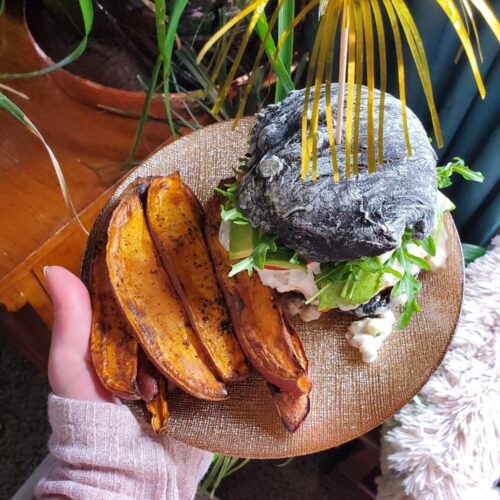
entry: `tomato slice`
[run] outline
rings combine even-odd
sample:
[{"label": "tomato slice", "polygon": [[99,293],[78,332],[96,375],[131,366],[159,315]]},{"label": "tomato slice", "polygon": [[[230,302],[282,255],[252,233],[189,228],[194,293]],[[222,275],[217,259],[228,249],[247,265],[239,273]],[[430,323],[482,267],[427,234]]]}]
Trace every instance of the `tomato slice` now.
[{"label": "tomato slice", "polygon": [[266,264],[264,267],[265,269],[272,270],[283,271],[288,269],[286,268],[280,267]]}]

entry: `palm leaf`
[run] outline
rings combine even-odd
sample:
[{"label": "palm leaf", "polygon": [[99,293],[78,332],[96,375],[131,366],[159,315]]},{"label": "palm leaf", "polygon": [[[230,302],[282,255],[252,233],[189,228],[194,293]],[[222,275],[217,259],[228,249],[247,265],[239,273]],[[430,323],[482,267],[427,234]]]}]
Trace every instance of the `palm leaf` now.
[{"label": "palm leaf", "polygon": [[[311,54],[305,89],[302,122],[302,158],[301,177],[306,178],[310,172],[312,179],[316,178],[319,91],[322,83],[330,83],[333,61],[330,55],[334,50],[335,34],[341,12],[345,12],[348,30],[347,91],[345,133],[346,163],[345,167],[346,177],[358,174],[358,150],[360,115],[361,85],[366,81],[368,89],[367,118],[367,139],[368,172],[375,172],[377,164],[383,164],[384,101],[387,83],[387,59],[382,6],[387,17],[394,38],[403,133],[408,155],[412,154],[407,118],[403,39],[407,42],[419,76],[430,113],[438,147],[442,147],[443,141],[439,120],[434,100],[427,58],[418,29],[404,0],[328,0],[322,3],[322,15]],[[453,25],[469,61],[480,95],[484,98],[485,90],[469,31],[469,21],[472,26],[481,59],[481,52],[472,6],[479,12],[495,35],[500,41],[500,25],[493,12],[485,0],[459,0],[462,10],[461,15],[455,0],[435,0]],[[289,73],[291,69],[289,65],[294,29],[321,0],[310,0],[292,20],[292,0],[288,0],[283,5],[280,1],[279,37],[272,61],[279,61]],[[273,43],[270,34],[272,27],[270,22],[265,34],[259,18],[268,0],[257,0],[243,10],[216,33],[207,43],[198,56],[199,61],[214,43],[225,33],[251,14],[252,18],[238,53],[240,57],[246,48],[250,30],[256,28],[264,46]],[[375,139],[374,104],[375,30],[377,40],[380,77],[380,90],[377,146]],[[338,180],[334,141],[332,137],[333,125],[330,108],[330,91],[325,89],[325,97],[328,102],[326,117],[328,133],[331,148],[334,180]],[[220,96],[226,95],[231,82],[229,77],[220,91]],[[277,96],[282,99],[286,93],[277,85]],[[281,75],[277,75],[278,84],[281,85]],[[253,78],[249,78],[249,85],[253,84]],[[342,128],[342,122],[335,125]],[[272,68],[277,72],[275,63]]]},{"label": "palm leaf", "polygon": [[[293,19],[295,14],[295,0],[286,0],[279,11],[278,26],[278,36],[280,37]],[[291,71],[293,55],[293,34],[292,32],[280,49],[278,55],[288,75],[290,75]],[[278,74],[278,78],[276,82],[276,103],[284,99],[288,93],[287,89]]]},{"label": "palm leaf", "polygon": [[125,161],[126,166],[132,164],[145,124],[149,116],[150,107],[158,79],[161,66],[161,58],[158,58],[146,93],[146,97],[141,112],[132,144],[127,158]]},{"label": "palm leaf", "polygon": [[21,123],[34,135],[38,138],[46,150],[49,156],[53,166],[62,192],[65,203],[71,215],[75,217],[83,231],[88,235],[88,232],[80,220],[74,207],[62,169],[54,153],[38,129],[34,124],[17,105],[1,92],[0,93],[0,109],[4,110]]},{"label": "palm leaf", "polygon": [[[275,16],[281,13],[281,9],[277,7],[272,16],[273,22],[268,24],[264,13],[258,20],[255,29],[257,35],[261,38],[264,49],[277,76],[277,84],[282,88],[284,93],[282,98],[287,95],[290,91],[294,90],[294,84],[291,78],[291,60],[290,63],[290,67],[286,67],[281,58],[281,47],[278,51],[271,33],[275,24]],[[277,6],[281,6],[285,3],[281,1]]]},{"label": "palm leaf", "polygon": [[383,146],[383,135],[385,103],[385,95],[387,83],[387,70],[386,51],[384,27],[378,0],[371,0],[371,5],[375,21],[378,42],[379,54],[380,87],[379,108],[379,112],[378,135],[377,139],[378,143],[378,150],[377,163],[381,165],[384,161]]},{"label": "palm leaf", "polygon": [[[80,57],[87,48],[88,40],[93,24],[93,7],[92,0],[79,0],[80,8],[83,20],[84,30],[84,37],[73,51],[61,60],[42,69],[34,71],[22,73],[16,73],[0,74],[0,79],[10,79],[31,78],[41,76],[66,66],[73,62]],[[4,1],[0,5],[0,16],[4,9]]]},{"label": "palm leaf", "polygon": [[[260,74],[258,70],[263,55],[265,51],[269,54],[270,58],[274,59],[274,56],[277,50],[271,34],[274,27],[277,21],[283,5],[289,0],[280,0],[268,24],[265,14],[263,12],[257,21],[256,30],[262,40],[262,44],[260,45],[252,68],[250,73],[250,77],[240,101],[234,124],[236,127],[238,122],[244,114],[245,106],[253,86],[255,78]],[[290,76],[285,67],[281,62],[279,56],[275,63],[281,65],[281,70],[276,72],[278,76],[277,86],[279,81],[281,85],[284,89],[293,90],[293,85]],[[279,78],[280,72],[287,76],[282,80]]]},{"label": "palm leaf", "polygon": [[176,135],[175,125],[172,117],[172,113],[170,101],[170,77],[171,73],[172,57],[177,29],[182,14],[187,5],[188,0],[174,0],[171,16],[167,21],[166,12],[166,5],[165,0],[155,0],[155,13],[157,40],[163,68],[163,80],[164,100],[168,123],[173,134]]}]

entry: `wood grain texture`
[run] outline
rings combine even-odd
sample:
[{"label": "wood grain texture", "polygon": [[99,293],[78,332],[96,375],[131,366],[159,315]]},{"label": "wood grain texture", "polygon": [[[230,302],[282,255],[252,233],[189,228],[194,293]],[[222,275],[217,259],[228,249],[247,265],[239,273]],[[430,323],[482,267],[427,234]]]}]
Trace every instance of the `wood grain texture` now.
[{"label": "wood grain texture", "polygon": [[[266,383],[254,373],[247,380],[229,387],[229,400],[213,403],[202,402],[181,393],[172,394],[169,398],[170,417],[168,434],[182,441],[201,448],[227,455],[256,458],[278,458],[307,454],[334,447],[369,431],[391,416],[414,396],[437,368],[446,352],[458,322],[463,294],[463,262],[459,238],[451,217],[447,216],[445,222],[450,236],[447,244],[449,253],[447,267],[434,273],[422,273],[423,290],[419,301],[423,309],[405,330],[393,332],[382,348],[376,363],[367,365],[361,361],[358,351],[348,346],[344,336],[353,317],[331,312],[313,323],[292,322],[302,341],[310,363],[309,370],[314,389],[311,394],[311,412],[303,424],[293,436],[285,430],[276,412]],[[230,123],[213,125],[177,141],[154,154],[126,178],[112,198],[116,198],[137,176],[165,175],[177,170],[203,203],[209,198],[220,179],[231,175],[231,169],[246,152],[248,135],[254,121],[245,118],[233,132]],[[98,218],[89,240],[82,268],[82,279],[88,280],[89,260],[97,234],[105,229],[109,211],[105,208]],[[140,406],[135,406],[137,413],[142,411]]]},{"label": "wood grain texture", "polygon": [[[138,120],[100,111],[78,102],[54,85],[50,75],[40,77],[5,81],[8,85],[29,96],[28,101],[9,93],[10,98],[21,107],[40,130],[60,161],[77,211],[84,209],[125,173],[119,168],[127,157]],[[30,254],[41,246],[70,220],[54,171],[46,152],[38,140],[8,114],[1,112],[0,117],[0,131],[2,154],[0,161],[0,210],[3,215],[0,221],[0,280],[24,261]],[[23,2],[8,1],[6,13],[0,18],[0,40],[1,46],[0,73],[26,72],[44,67],[46,63],[33,46],[23,18]],[[157,122],[148,122],[136,157],[143,158],[168,137],[167,127]],[[107,167],[98,173],[88,166]]]}]

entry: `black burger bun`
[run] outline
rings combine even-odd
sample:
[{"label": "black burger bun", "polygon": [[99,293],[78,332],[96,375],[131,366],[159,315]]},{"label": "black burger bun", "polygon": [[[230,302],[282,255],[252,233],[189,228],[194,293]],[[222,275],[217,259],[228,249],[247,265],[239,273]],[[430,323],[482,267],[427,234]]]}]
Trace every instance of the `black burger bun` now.
[{"label": "black burger bun", "polygon": [[[400,100],[388,94],[385,95],[384,130],[384,161],[372,175],[367,172],[367,88],[362,87],[358,150],[359,176],[345,177],[345,129],[342,144],[335,146],[341,181],[334,182],[332,174],[332,162],[325,115],[325,87],[321,91],[318,137],[317,181],[301,179],[301,119],[303,108],[304,90],[295,91],[279,104],[270,106],[260,113],[251,136],[247,174],[243,177],[239,194],[239,203],[253,225],[268,233],[277,235],[286,246],[296,251],[305,259],[324,262],[380,255],[400,245],[405,228],[411,228],[414,238],[421,239],[429,235],[435,223],[437,190],[435,169],[436,163],[435,155],[423,126],[414,113],[408,109],[407,114],[412,156],[408,156],[403,131]],[[377,134],[380,93],[374,90],[374,105],[375,151],[377,151]],[[336,116],[337,84],[333,84],[331,101],[334,120]]]}]

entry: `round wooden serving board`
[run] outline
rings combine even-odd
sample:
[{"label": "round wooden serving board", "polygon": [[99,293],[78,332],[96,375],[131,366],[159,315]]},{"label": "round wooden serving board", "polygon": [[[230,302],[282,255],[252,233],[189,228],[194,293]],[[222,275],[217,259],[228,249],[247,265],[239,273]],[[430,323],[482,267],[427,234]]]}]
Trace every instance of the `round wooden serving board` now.
[{"label": "round wooden serving board", "polygon": [[[320,320],[309,323],[293,322],[304,344],[310,363],[310,374],[313,384],[310,414],[297,432],[291,435],[284,429],[272,401],[266,383],[256,372],[245,381],[228,386],[229,400],[222,402],[208,402],[197,400],[179,391],[169,396],[170,418],[167,432],[174,438],[200,448],[226,455],[254,458],[280,458],[307,454],[334,447],[365,433],[380,424],[413,398],[439,365],[447,350],[459,320],[463,290],[463,262],[459,238],[451,217],[447,216],[445,221],[449,235],[447,246],[449,254],[446,267],[434,273],[424,271],[421,275],[423,287],[419,300],[422,310],[404,331],[394,331],[384,344],[375,363],[367,364],[361,361],[359,352],[347,344],[345,334],[353,317],[336,313],[325,314]],[[105,230],[116,197],[137,177],[168,174],[177,170],[203,203],[211,196],[220,179],[230,176],[239,159],[245,155],[253,119],[244,119],[234,131],[229,122],[216,124],[195,132],[157,151],[128,176],[99,216],[89,238],[82,267],[82,279],[88,283],[91,255],[98,234]]]}]

